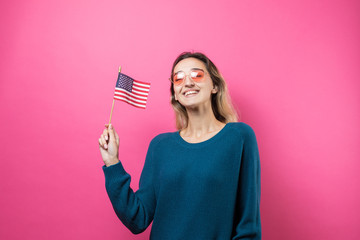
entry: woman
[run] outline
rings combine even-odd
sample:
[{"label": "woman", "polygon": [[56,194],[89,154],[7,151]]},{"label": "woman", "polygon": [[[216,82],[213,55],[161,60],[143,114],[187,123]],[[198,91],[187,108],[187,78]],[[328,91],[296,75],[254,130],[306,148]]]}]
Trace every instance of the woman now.
[{"label": "woman", "polygon": [[106,124],[103,133],[99,139],[100,151],[105,164],[103,167],[106,189],[116,214],[125,226],[134,234],[142,233],[153,222],[149,239],[161,240],[226,239],[261,239],[260,202],[260,161],[255,133],[249,125],[237,121],[237,116],[230,102],[225,81],[212,61],[201,53],[184,52],[174,62],[171,73],[171,103],[175,111],[177,131],[159,134],[151,140],[139,182],[139,188],[135,193],[130,186],[131,178],[118,159],[119,137],[113,127]]}]

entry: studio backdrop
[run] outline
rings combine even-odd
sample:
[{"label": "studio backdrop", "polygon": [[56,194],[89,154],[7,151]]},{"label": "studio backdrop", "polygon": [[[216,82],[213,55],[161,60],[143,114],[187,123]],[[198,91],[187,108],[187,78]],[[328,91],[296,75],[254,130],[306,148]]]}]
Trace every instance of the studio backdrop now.
[{"label": "studio backdrop", "polygon": [[149,239],[151,225],[140,235],[133,235],[117,218],[106,193],[98,139],[109,119],[118,67],[122,65],[122,72],[138,80],[151,83],[146,109],[140,109],[119,101],[115,102],[112,122],[120,137],[120,159],[131,178],[131,186],[136,192],[149,143],[157,134],[176,130],[174,113],[170,103],[170,73],[173,60],[184,51],[199,51],[204,53],[215,63],[226,80],[230,95],[242,121],[253,127],[258,142],[261,165],[261,219],[263,240],[317,240],[360,239],[359,179],[360,157],[360,67],[360,3],[356,1],[325,0],[265,1],[236,0],[214,1],[168,1],[164,0],[144,1],[93,1],[14,0],[0,2],[0,107],[1,111],[0,224],[0,239],[54,239]]}]

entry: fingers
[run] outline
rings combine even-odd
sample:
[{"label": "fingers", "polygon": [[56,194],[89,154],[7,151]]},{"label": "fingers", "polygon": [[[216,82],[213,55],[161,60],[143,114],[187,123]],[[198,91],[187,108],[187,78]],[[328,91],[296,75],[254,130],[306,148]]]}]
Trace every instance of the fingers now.
[{"label": "fingers", "polygon": [[105,124],[106,129],[104,131],[106,130],[107,132],[106,140],[108,140],[109,132],[109,126],[113,126],[110,124]]},{"label": "fingers", "polygon": [[105,143],[103,139],[101,136],[98,140],[99,142],[99,146],[104,149],[105,149],[106,151],[107,147],[106,141]]},{"label": "fingers", "polygon": [[103,134],[102,134],[107,142],[109,139],[108,129],[104,129]]},{"label": "fingers", "polygon": [[112,125],[113,124],[105,124],[105,128],[106,127],[103,131],[103,134],[100,136],[99,141],[100,146],[105,149],[108,149],[108,144],[111,139],[112,143],[114,140],[118,146],[119,144],[119,137]]},{"label": "fingers", "polygon": [[108,128],[108,132],[111,140],[114,141],[118,142],[117,141],[117,139],[115,135],[115,129],[114,131],[113,126],[111,123]]},{"label": "fingers", "polygon": [[104,133],[102,136],[101,134],[101,139],[104,144],[105,145],[103,145],[106,150],[108,147],[108,141],[106,139]]},{"label": "fingers", "polygon": [[[99,141],[100,146],[104,149],[107,149],[108,147],[108,139],[109,141],[108,129],[104,129],[103,134],[100,136]],[[106,125],[108,125],[107,123]]]}]

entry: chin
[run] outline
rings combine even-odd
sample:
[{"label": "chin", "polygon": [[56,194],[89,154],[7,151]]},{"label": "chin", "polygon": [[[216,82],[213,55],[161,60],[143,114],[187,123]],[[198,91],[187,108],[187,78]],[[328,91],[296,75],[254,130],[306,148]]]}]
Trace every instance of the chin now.
[{"label": "chin", "polygon": [[201,105],[205,105],[203,104],[205,103],[196,101],[190,103],[190,102],[181,103],[181,105],[185,107],[185,108],[189,108],[192,109],[200,107]]}]

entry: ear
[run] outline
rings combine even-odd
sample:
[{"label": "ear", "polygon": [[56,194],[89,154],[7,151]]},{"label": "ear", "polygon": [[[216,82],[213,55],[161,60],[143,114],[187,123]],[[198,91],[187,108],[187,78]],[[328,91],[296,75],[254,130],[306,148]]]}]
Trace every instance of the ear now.
[{"label": "ear", "polygon": [[174,97],[177,102],[177,100],[176,93],[175,95],[174,93]]},{"label": "ear", "polygon": [[217,93],[218,89],[217,86],[214,86],[213,90],[212,88],[212,93],[215,93],[213,94]]}]

